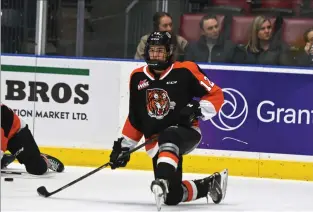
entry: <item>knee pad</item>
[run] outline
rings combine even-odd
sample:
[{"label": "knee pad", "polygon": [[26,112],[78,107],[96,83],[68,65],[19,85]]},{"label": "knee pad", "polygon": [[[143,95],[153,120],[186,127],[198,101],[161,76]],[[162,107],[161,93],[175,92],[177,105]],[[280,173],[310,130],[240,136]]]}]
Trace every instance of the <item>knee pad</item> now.
[{"label": "knee pad", "polygon": [[180,152],[179,153],[180,143],[180,139],[179,135],[176,130],[178,128],[172,127],[166,129],[161,133],[160,133],[158,141],[159,148],[159,152],[165,151],[169,151],[173,153],[178,156],[179,156]]},{"label": "knee pad", "polygon": [[15,135],[9,140],[7,149],[15,156],[19,162],[19,163],[24,164],[27,160],[31,160],[28,158],[36,157],[40,157],[40,152],[36,143],[27,125],[23,128]]},{"label": "knee pad", "polygon": [[169,128],[160,133],[158,142],[159,146],[159,150],[157,158],[157,168],[156,175],[158,178],[169,179],[174,175],[178,167],[180,158],[179,157],[179,148],[177,144],[179,140],[176,132],[170,128]]},{"label": "knee pad", "polygon": [[24,164],[27,172],[34,175],[42,175],[47,172],[48,168],[47,163],[43,157],[39,156],[40,157],[36,156],[38,157],[29,157],[28,160],[25,161]]}]

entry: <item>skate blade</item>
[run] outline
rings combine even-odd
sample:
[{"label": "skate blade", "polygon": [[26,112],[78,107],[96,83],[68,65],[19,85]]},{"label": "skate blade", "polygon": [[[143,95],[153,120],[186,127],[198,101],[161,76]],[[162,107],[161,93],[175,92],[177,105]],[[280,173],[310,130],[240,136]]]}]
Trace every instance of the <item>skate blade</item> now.
[{"label": "skate blade", "polygon": [[221,173],[220,171],[221,179],[221,184],[220,186],[222,190],[222,201],[225,198],[227,189],[228,179],[228,169],[224,169]]},{"label": "skate blade", "polygon": [[163,191],[161,187],[156,185],[154,185],[152,189],[153,194],[154,192],[156,207],[157,205],[157,210],[160,211],[161,209],[161,208],[163,201],[162,202],[163,198]]}]

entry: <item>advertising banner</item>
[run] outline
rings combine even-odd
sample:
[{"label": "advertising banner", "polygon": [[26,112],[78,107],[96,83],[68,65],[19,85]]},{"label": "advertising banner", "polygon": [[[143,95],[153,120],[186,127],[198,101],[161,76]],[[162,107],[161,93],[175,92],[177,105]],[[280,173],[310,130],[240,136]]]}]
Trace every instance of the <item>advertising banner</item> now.
[{"label": "advertising banner", "polygon": [[212,149],[242,151],[272,153],[307,155],[313,155],[313,75],[299,74],[276,73],[239,71],[205,70],[208,77],[210,79],[222,88],[224,92],[225,102],[220,112],[212,120],[200,123],[203,135],[203,139],[199,148],[204,149]]},{"label": "advertising banner", "polygon": [[23,61],[25,65],[2,65],[1,88],[1,102],[9,106],[28,124],[34,135],[38,144],[42,146],[55,146],[89,148],[108,148],[117,136],[119,123],[118,119],[119,115],[120,77],[120,65],[118,64],[93,62],[87,61],[78,61],[74,64],[69,65],[69,60],[63,59],[50,59],[42,58],[34,60],[34,58],[21,58],[19,62]]}]

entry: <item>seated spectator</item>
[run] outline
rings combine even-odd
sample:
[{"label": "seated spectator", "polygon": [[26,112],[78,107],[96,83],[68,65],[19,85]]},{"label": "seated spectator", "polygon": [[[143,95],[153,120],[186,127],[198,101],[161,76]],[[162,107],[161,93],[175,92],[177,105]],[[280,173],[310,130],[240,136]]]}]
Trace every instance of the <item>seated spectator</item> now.
[{"label": "seated spectator", "polygon": [[235,46],[232,41],[228,40],[224,41],[220,35],[220,27],[217,20],[216,16],[212,15],[207,15],[202,18],[199,24],[202,34],[199,40],[196,42],[191,43],[187,46],[185,56],[185,60],[196,62],[218,62],[229,63],[233,61],[233,57]]},{"label": "seated spectator", "polygon": [[296,60],[297,66],[313,66],[313,27],[311,28],[310,28],[305,32],[303,37],[305,41],[306,45],[305,46],[299,53],[296,57]]},{"label": "seated spectator", "polygon": [[[188,43],[188,41],[184,38],[178,35],[174,35],[173,29],[172,18],[170,14],[165,12],[158,12],[154,14],[153,19],[153,30],[156,31],[167,31],[171,33],[172,35],[177,37],[176,42],[177,40],[176,46],[176,50],[174,54],[175,60],[179,58],[184,54],[185,48]],[[141,37],[140,43],[138,44],[136,53],[134,58],[137,59],[144,59],[144,50],[146,45],[147,39],[150,33]]]},{"label": "seated spectator", "polygon": [[236,49],[236,55],[235,59],[234,59],[236,63],[247,64],[253,64],[276,65],[289,65],[288,53],[289,49],[288,46],[279,39],[273,35],[273,29],[271,21],[263,16],[258,16],[252,21],[249,37],[248,44],[239,46]]}]

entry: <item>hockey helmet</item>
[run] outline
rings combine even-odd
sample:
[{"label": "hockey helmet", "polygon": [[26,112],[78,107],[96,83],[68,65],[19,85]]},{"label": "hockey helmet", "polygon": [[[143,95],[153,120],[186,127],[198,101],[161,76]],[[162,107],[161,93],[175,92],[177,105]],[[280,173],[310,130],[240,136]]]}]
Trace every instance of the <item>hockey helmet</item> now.
[{"label": "hockey helmet", "polygon": [[[148,36],[147,42],[145,47],[144,58],[149,67],[150,68],[154,70],[164,70],[168,68],[173,62],[173,54],[175,50],[175,45],[173,41],[173,37],[169,32],[165,32],[155,31]],[[165,47],[164,58],[163,60],[155,59],[150,58],[150,54],[149,54],[151,47],[152,46],[163,46]]]}]

